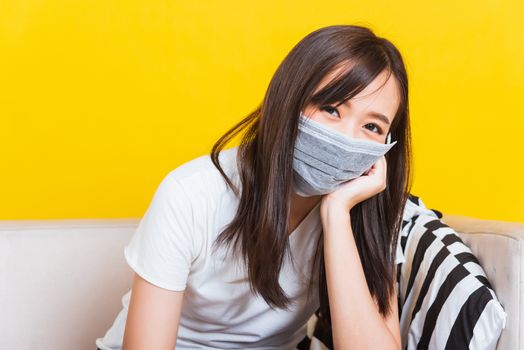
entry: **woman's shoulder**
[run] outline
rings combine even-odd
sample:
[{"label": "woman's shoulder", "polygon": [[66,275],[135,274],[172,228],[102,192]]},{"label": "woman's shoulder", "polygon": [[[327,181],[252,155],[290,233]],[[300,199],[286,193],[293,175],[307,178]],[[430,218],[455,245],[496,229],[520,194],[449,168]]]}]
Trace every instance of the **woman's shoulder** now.
[{"label": "woman's shoulder", "polygon": [[[169,185],[163,187],[168,188],[172,188],[175,184],[182,187],[187,197],[191,198],[203,195],[208,198],[214,194],[220,195],[229,189],[225,180],[213,162],[210,154],[204,154],[181,164],[167,173],[161,183]],[[238,185],[238,173],[236,165],[237,146],[224,150],[219,153],[219,162],[225,173],[234,183]]]}]

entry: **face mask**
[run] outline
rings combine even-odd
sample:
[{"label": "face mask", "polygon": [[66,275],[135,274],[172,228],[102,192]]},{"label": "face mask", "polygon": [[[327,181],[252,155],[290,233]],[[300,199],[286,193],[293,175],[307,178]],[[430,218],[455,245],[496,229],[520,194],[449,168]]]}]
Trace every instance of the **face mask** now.
[{"label": "face mask", "polygon": [[332,128],[328,127],[301,114],[299,118],[298,133],[294,148],[293,173],[293,187],[295,192],[302,197],[327,194],[334,191],[345,182],[360,176],[369,169],[377,160],[391,149],[398,141],[391,142],[391,136],[389,132],[385,144],[364,139],[350,137]]}]

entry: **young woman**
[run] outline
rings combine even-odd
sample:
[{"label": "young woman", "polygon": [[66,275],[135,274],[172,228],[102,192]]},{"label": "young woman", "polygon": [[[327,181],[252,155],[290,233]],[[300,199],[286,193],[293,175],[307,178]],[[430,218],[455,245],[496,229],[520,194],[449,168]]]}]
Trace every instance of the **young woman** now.
[{"label": "young woman", "polygon": [[[294,349],[305,336],[307,321],[318,308],[320,317],[331,326],[333,344],[336,349],[397,349],[401,347],[395,282],[398,253],[397,238],[410,185],[410,144],[407,76],[401,55],[392,43],[362,26],[336,25],[319,29],[306,36],[293,48],[276,71],[261,105],[217,141],[211,153],[186,162],[172,171],[163,179],[133,237],[124,250],[126,260],[135,272],[132,288],[122,299],[123,308],[104,337],[95,341],[99,349],[197,349]],[[244,128],[245,132],[239,146],[223,150],[225,145]]]}]

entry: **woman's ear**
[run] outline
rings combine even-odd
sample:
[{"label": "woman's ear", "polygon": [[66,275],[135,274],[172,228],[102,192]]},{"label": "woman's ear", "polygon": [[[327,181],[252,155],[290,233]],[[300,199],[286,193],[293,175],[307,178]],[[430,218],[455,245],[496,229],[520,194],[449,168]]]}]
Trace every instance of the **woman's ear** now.
[{"label": "woman's ear", "polygon": [[386,138],[386,143],[390,143],[391,141],[391,131],[389,131]]}]

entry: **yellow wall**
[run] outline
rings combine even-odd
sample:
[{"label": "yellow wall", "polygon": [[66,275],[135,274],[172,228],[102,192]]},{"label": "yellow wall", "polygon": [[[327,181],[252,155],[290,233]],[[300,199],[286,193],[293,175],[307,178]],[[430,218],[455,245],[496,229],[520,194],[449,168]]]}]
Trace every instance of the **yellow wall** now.
[{"label": "yellow wall", "polygon": [[275,69],[290,49],[306,34],[320,27],[335,24],[358,24],[370,26],[376,33],[393,41],[405,56],[410,81],[415,163],[414,193],[420,196],[427,206],[446,212],[490,219],[524,221],[523,151],[524,127],[524,39],[523,3],[519,1],[468,1],[443,0],[424,5],[419,1],[212,1],[130,1],[0,0],[0,219],[83,218],[138,217],[143,214],[159,181],[171,170],[183,162],[208,152],[216,139],[260,102]]}]

